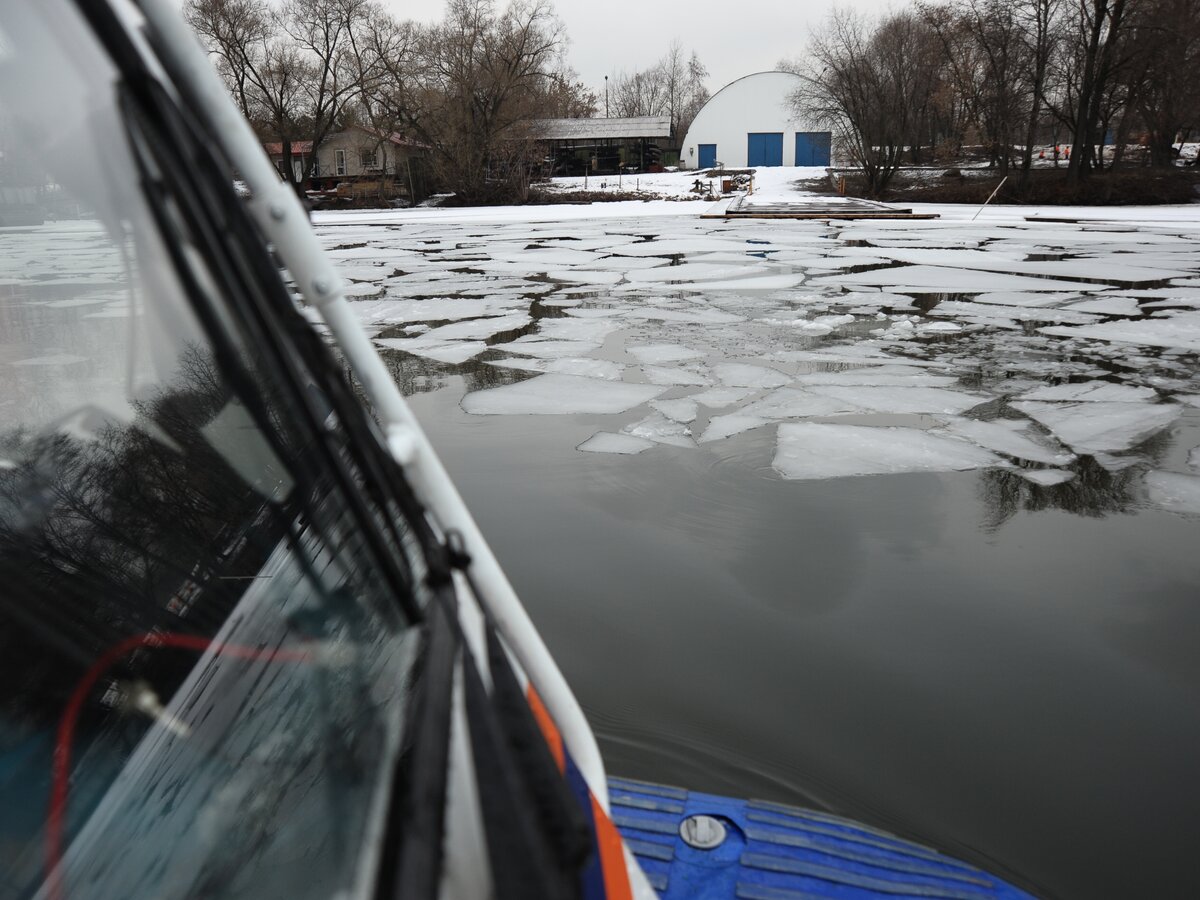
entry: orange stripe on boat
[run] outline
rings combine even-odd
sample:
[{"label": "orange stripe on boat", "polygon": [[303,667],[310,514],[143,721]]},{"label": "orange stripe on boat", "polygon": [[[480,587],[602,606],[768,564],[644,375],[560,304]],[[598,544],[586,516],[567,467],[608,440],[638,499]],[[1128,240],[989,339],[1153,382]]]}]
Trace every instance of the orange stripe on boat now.
[{"label": "orange stripe on boat", "polygon": [[632,900],[632,894],[621,837],[610,819],[594,796],[590,796],[597,848],[602,869],[606,900]]},{"label": "orange stripe on boat", "polygon": [[531,682],[527,689],[527,696],[530,707],[548,745],[560,773],[565,773],[565,761],[563,741],[559,731]]}]

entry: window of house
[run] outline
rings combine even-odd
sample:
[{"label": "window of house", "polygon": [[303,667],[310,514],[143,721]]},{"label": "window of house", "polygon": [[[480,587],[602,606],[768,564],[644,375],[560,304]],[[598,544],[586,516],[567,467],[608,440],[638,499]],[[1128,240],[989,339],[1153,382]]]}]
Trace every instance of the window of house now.
[{"label": "window of house", "polygon": [[372,149],[368,150],[364,149],[360,151],[360,164],[363,169],[373,169],[377,167],[376,157],[377,158],[376,150]]},{"label": "window of house", "polygon": [[335,174],[339,176],[343,176],[347,174],[346,163],[346,155],[344,150],[339,149],[335,151]]}]

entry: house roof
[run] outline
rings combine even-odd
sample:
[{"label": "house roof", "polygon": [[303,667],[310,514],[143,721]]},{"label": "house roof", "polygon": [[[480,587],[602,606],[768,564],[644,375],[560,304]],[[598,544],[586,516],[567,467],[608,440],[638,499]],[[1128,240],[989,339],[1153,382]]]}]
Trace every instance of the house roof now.
[{"label": "house roof", "polygon": [[[312,141],[291,141],[291,153],[295,156],[311,154],[312,148]],[[268,142],[263,144],[265,151],[271,156],[282,156],[283,152],[283,146],[282,142]]]},{"label": "house roof", "polygon": [[537,120],[533,124],[535,134],[542,140],[623,139],[630,138],[671,137],[671,122],[668,116],[645,116],[621,118],[574,118]]},{"label": "house roof", "polygon": [[[326,140],[346,133],[355,131],[364,133],[378,139],[385,139],[394,145],[422,148],[426,145],[417,141],[410,139],[399,133],[393,133],[384,138],[382,133],[373,129],[358,125],[353,125],[340,132],[328,134]],[[305,141],[292,141],[292,155],[311,155],[313,142],[308,140]],[[269,156],[282,156],[283,152],[282,142],[265,142],[263,146]]]}]

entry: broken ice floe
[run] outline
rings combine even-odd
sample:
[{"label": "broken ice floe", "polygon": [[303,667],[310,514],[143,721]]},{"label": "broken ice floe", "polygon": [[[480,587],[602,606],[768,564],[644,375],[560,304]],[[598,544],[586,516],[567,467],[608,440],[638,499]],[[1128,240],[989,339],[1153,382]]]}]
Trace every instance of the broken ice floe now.
[{"label": "broken ice floe", "polygon": [[709,421],[705,430],[697,440],[700,444],[715,442],[771,423],[768,418],[742,414],[732,414],[712,417]]},{"label": "broken ice floe", "polygon": [[1068,465],[1076,459],[1075,455],[1058,447],[1052,447],[1036,441],[1019,430],[1025,426],[1024,422],[1009,420],[993,422],[965,419],[949,419],[945,427],[951,434],[967,439],[984,448],[1020,459],[1056,466]]},{"label": "broken ice floe", "polygon": [[1029,481],[1040,486],[1053,486],[1066,483],[1076,478],[1075,472],[1058,469],[1029,469],[1019,468],[1015,470],[1020,476]]},{"label": "broken ice floe", "polygon": [[787,479],[813,479],[912,472],[939,472],[975,469],[999,464],[1000,460],[992,453],[965,442],[910,428],[804,423],[779,425],[777,449],[772,465]]},{"label": "broken ice floe", "polygon": [[467,394],[462,401],[462,407],[468,413],[480,415],[561,414],[589,413],[604,414],[620,413],[653,399],[666,389],[657,386],[599,380],[571,375],[546,374],[522,382]]},{"label": "broken ice floe", "polygon": [[1084,383],[1066,384],[1040,387],[1020,395],[1022,400],[1077,402],[1131,402],[1156,400],[1157,394],[1152,388],[1130,386],[1099,381],[1092,381]]},{"label": "broken ice floe", "polygon": [[791,381],[790,377],[772,368],[747,364],[740,364],[735,363],[719,365],[713,368],[713,374],[719,382],[730,387],[769,388],[778,387]]},{"label": "broken ice floe", "polygon": [[1200,515],[1200,476],[1189,475],[1163,471],[1151,471],[1144,476],[1148,497],[1153,504],[1169,511]]},{"label": "broken ice floe", "polygon": [[[368,246],[337,249],[356,291],[385,299],[355,300],[350,307],[372,330],[401,325],[378,343],[455,365],[489,349],[510,355],[487,364],[538,375],[521,383],[474,394],[462,405],[489,412],[580,412],[624,406],[612,396],[593,396],[597,384],[641,392],[625,400],[654,409],[635,423],[615,422],[580,449],[631,453],[667,441],[710,443],[741,433],[795,419],[813,426],[837,417],[933,416],[923,437],[1046,468],[1022,468],[1018,474],[1038,485],[1064,478],[1073,455],[1046,431],[1113,472],[1146,460],[1132,449],[1176,420],[1178,406],[1156,402],[1161,395],[1200,404],[1200,380],[1192,355],[1200,351],[1200,263],[1192,237],[1139,227],[977,223],[815,223],[702,225],[682,216],[654,220],[590,220],[572,225],[568,244],[561,224],[511,223],[502,226],[425,223],[394,232],[364,227],[322,236],[326,243],[366,242]],[[580,379],[570,391],[549,391],[548,376]],[[533,333],[489,348],[487,343],[510,331]],[[837,428],[885,430],[859,419]],[[84,306],[85,297],[51,301],[58,306]],[[842,434],[862,443],[866,433],[853,429]],[[127,302],[103,307],[127,316]]]},{"label": "broken ice floe", "polygon": [[683,398],[682,399],[654,400],[650,402],[650,406],[671,420],[685,425],[690,423],[696,419],[698,412],[698,405],[695,400]]},{"label": "broken ice floe", "polygon": [[1080,291],[1089,289],[1089,284],[1028,276],[976,271],[968,269],[923,265],[913,265],[814,278],[812,284],[859,286],[878,286],[900,293],[974,293],[992,291]]},{"label": "broken ice floe", "polygon": [[1151,346],[1184,348],[1200,352],[1200,311],[1176,314],[1170,318],[1133,321],[1115,321],[1073,327],[1065,326],[1051,326],[1040,329],[1043,334],[1072,338],[1094,339]]},{"label": "broken ice floe", "polygon": [[563,374],[608,380],[620,380],[625,367],[618,363],[605,360],[586,358],[568,358],[548,359],[536,358],[509,358],[498,360],[489,360],[487,364],[498,367],[545,373]]},{"label": "broken ice floe", "polygon": [[720,387],[711,389],[692,395],[691,399],[710,408],[723,408],[742,401],[755,392],[753,388],[738,388]]},{"label": "broken ice floe", "polygon": [[672,420],[660,412],[654,412],[649,416],[622,429],[623,433],[658,443],[688,448],[696,446],[690,429],[685,424]]},{"label": "broken ice floe", "polygon": [[644,366],[642,372],[651,384],[669,386],[673,385],[684,386],[707,386],[712,383],[708,377],[696,371],[685,368],[676,368],[657,366]]},{"label": "broken ice floe", "polygon": [[1022,401],[1011,404],[1047,428],[1066,444],[1079,453],[1088,454],[1128,450],[1172,424],[1183,411],[1178,404],[1111,402],[1060,403],[1037,401]]},{"label": "broken ice floe", "polygon": [[590,452],[629,455],[640,453],[655,446],[653,441],[627,434],[618,434],[607,432],[599,432],[577,446],[578,450]]},{"label": "broken ice floe", "polygon": [[647,345],[626,345],[626,351],[637,358],[640,363],[658,365],[664,363],[686,361],[701,358],[705,355],[699,351],[693,350],[683,346],[668,344],[651,344]]},{"label": "broken ice floe", "polygon": [[386,348],[400,350],[418,356],[453,365],[461,364],[488,349],[487,344],[481,341],[447,341],[431,340],[423,337],[408,339],[395,338],[389,339],[376,339],[376,343]]}]

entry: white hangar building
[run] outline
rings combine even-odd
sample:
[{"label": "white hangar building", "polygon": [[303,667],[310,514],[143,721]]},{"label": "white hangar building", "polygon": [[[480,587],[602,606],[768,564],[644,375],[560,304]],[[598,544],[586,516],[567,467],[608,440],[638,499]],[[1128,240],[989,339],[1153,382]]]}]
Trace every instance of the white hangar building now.
[{"label": "white hangar building", "polygon": [[790,108],[788,98],[801,84],[800,76],[780,71],[768,71],[745,76],[730,83],[715,93],[701,109],[692,122],[681,146],[680,168],[709,168],[719,162],[730,168],[753,166],[829,166],[831,156],[831,132],[816,129],[809,123],[797,120]]}]

